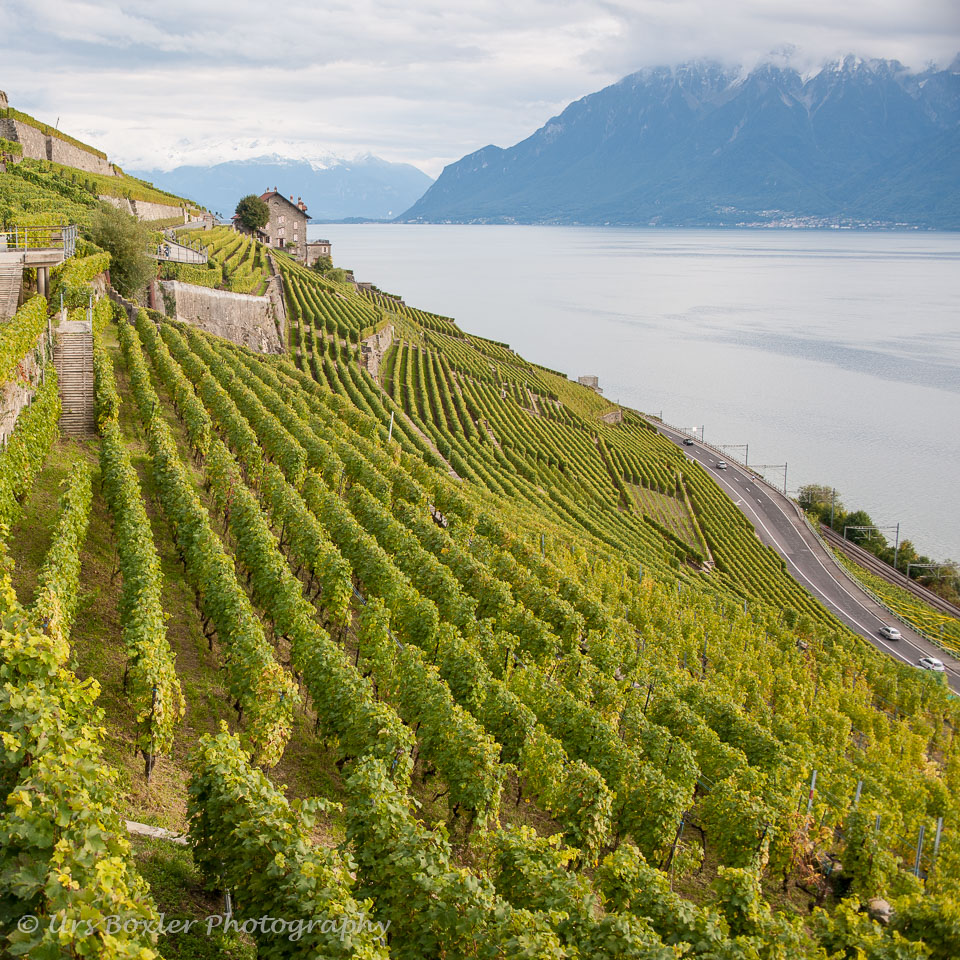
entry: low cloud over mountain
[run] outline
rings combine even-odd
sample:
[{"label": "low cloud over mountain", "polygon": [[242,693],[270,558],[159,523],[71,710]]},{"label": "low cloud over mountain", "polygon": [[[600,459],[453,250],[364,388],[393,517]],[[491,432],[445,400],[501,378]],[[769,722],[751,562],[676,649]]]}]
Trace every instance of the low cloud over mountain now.
[{"label": "low cloud over mountain", "polygon": [[747,73],[702,60],[677,67],[643,70],[575,102],[525,140],[507,149],[488,146],[445,168],[433,187],[399,219],[410,221],[587,223],[689,225],[806,223],[905,224],[960,229],[960,57],[949,68],[913,73],[894,61],[846,58],[806,76],[785,66],[762,65]]}]

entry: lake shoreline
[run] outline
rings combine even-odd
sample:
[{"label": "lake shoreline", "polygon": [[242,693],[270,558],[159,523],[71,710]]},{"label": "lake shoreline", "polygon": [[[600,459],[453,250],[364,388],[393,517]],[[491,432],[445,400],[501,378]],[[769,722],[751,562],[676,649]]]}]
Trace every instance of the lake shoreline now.
[{"label": "lake shoreline", "polygon": [[357,278],[401,294],[412,306],[454,317],[464,331],[508,343],[520,356],[571,376],[598,374],[605,397],[691,427],[705,425],[708,439],[727,444],[749,443],[755,463],[790,463],[791,488],[807,482],[831,482],[848,502],[864,506],[879,523],[897,522],[922,551],[943,558],[960,556],[960,517],[942,515],[940,504],[952,502],[952,478],[960,475],[960,447],[954,426],[960,416],[960,335],[954,319],[960,312],[960,234],[932,231],[755,230],[530,226],[493,226],[479,232],[462,225],[387,224],[311,226],[331,236],[335,264],[354,268]]}]

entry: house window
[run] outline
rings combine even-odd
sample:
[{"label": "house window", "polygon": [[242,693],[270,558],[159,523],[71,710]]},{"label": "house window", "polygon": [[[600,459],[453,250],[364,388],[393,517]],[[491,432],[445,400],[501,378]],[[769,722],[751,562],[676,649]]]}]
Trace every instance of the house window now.
[{"label": "house window", "polygon": [[298,240],[298,235],[295,231],[293,239],[296,243]]},{"label": "house window", "polygon": [[279,217],[279,223],[284,225],[285,221],[285,215],[281,214]]},{"label": "house window", "polygon": [[285,234],[285,228],[283,227],[279,227],[277,232],[279,237],[283,237]]}]

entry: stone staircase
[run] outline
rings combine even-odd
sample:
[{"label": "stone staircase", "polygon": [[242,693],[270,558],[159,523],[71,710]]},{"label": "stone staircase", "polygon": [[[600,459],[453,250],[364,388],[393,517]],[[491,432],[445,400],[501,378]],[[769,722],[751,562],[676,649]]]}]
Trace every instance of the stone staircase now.
[{"label": "stone staircase", "polygon": [[0,321],[9,320],[17,311],[22,281],[22,260],[18,257],[0,256]]},{"label": "stone staircase", "polygon": [[92,328],[90,321],[62,321],[58,326],[54,357],[62,406],[59,424],[61,435],[88,435],[96,432],[94,404],[93,351]]}]

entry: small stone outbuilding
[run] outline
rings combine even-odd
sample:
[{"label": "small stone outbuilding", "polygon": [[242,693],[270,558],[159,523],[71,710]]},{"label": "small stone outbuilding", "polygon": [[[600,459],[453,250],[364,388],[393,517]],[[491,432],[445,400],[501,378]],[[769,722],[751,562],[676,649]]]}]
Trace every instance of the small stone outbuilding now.
[{"label": "small stone outbuilding", "polygon": [[332,246],[330,241],[325,239],[310,241],[307,245],[307,258],[306,262],[309,267],[315,263],[322,257],[332,257]]}]

